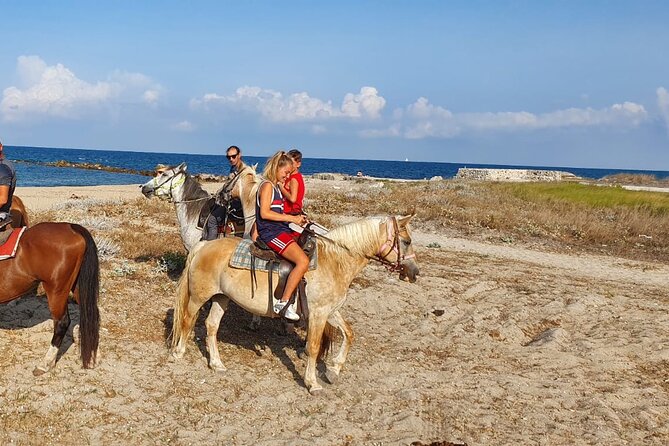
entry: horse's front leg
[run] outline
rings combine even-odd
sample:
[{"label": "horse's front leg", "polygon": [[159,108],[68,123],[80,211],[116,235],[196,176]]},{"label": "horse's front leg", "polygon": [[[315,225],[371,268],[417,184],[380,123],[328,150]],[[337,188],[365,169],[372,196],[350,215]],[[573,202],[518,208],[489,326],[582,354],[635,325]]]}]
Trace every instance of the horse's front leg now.
[{"label": "horse's front leg", "polygon": [[338,310],[328,317],[328,322],[339,329],[341,331],[343,339],[336,357],[333,358],[333,365],[327,367],[325,375],[326,378],[329,383],[334,384],[337,380],[344,364],[353,341],[354,335],[351,327],[342,317]]},{"label": "horse's front leg", "polygon": [[311,313],[309,318],[308,325],[306,353],[307,351],[307,361],[304,378],[304,383],[311,394],[317,394],[322,390],[322,386],[318,382],[316,374],[316,363],[321,347],[321,343],[325,326],[328,316]]},{"label": "horse's front leg", "polygon": [[226,368],[220,358],[217,340],[217,334],[221,320],[229,303],[229,299],[225,296],[221,295],[217,295],[212,298],[212,305],[205,323],[207,331],[206,343],[206,347],[209,354],[209,367],[215,371],[221,373],[226,371]]},{"label": "horse's front leg", "polygon": [[49,304],[54,324],[53,335],[51,340],[51,344],[40,365],[36,366],[33,372],[34,376],[39,376],[52,369],[55,365],[60,347],[70,324],[70,319],[67,302],[67,298],[69,293],[65,293],[63,297],[58,296],[54,297],[49,292],[45,285],[45,291],[47,291],[47,296],[51,296],[49,299]]}]

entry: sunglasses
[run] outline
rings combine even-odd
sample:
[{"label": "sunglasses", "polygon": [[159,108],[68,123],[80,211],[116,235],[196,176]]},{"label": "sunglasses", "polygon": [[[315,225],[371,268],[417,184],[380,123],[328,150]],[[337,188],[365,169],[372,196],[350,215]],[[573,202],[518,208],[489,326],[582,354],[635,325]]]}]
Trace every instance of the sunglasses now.
[{"label": "sunglasses", "polygon": [[237,154],[231,155],[226,155],[226,158],[230,160],[234,159],[238,156],[238,152]]}]

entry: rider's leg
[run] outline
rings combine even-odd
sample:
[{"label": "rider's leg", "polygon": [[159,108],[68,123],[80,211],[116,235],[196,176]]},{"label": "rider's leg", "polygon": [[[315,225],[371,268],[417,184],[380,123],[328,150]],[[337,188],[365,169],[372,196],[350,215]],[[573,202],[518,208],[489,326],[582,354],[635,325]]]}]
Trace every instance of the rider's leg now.
[{"label": "rider's leg", "polygon": [[218,222],[216,217],[212,212],[208,218],[205,224],[202,240],[215,240],[218,236]]},{"label": "rider's leg", "polygon": [[288,276],[281,300],[283,302],[288,301],[291,296],[295,291],[300,281],[308,269],[309,259],[297,243],[290,243],[281,254],[285,258],[295,264],[294,268]]}]

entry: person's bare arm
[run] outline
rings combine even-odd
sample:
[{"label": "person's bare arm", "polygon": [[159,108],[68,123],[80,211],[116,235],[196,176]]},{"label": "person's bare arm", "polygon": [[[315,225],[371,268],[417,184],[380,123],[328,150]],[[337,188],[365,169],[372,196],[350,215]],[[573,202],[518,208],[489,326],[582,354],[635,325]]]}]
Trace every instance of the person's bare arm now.
[{"label": "person's bare arm", "polygon": [[0,185],[0,207],[4,206],[8,201],[9,199],[9,186],[5,185]]},{"label": "person's bare arm", "polygon": [[297,215],[281,214],[271,210],[271,204],[273,196],[272,185],[269,183],[265,183],[261,186],[260,195],[260,217],[264,219],[264,220],[290,222],[301,225],[307,222],[303,215]]},{"label": "person's bare arm", "polygon": [[283,185],[280,185],[282,194],[283,194],[285,199],[294,204],[298,195],[298,182],[296,178],[291,178],[289,185],[289,189],[284,187]]}]

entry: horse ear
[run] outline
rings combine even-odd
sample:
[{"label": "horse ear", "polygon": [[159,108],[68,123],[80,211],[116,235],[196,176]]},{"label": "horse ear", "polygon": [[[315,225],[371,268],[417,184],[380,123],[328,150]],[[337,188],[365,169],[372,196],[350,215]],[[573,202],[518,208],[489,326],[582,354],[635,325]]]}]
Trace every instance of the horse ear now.
[{"label": "horse ear", "polygon": [[254,172],[257,172],[258,163],[256,163],[252,165],[252,170],[253,168]]},{"label": "horse ear", "polygon": [[404,216],[398,217],[397,222],[398,220],[398,225],[401,227],[405,227],[415,215],[415,212],[412,212],[414,213]]},{"label": "horse ear", "polygon": [[187,170],[187,166],[186,162],[183,162],[177,166],[177,170],[185,172]]}]

